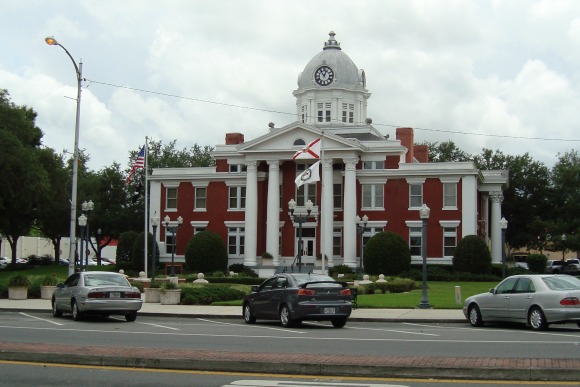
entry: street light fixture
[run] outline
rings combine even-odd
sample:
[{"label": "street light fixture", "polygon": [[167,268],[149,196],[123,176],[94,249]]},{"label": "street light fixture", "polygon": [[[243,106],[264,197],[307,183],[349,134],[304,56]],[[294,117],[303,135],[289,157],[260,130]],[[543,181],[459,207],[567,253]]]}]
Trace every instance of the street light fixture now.
[{"label": "street light fixture", "polygon": [[430,208],[426,204],[422,204],[422,206],[419,211],[420,217],[422,221],[422,237],[421,241],[422,245],[421,247],[423,267],[422,280],[422,294],[421,301],[418,307],[424,309],[431,308],[431,305],[429,303],[427,293],[427,228],[427,221],[429,217],[430,212]]},{"label": "street light fixture", "polygon": [[312,200],[308,200],[305,205],[306,213],[298,214],[294,214],[296,207],[296,201],[292,198],[288,203],[290,215],[293,219],[293,221],[299,225],[298,234],[298,248],[297,259],[298,271],[301,272],[302,262],[303,249],[302,232],[302,224],[307,220],[311,213],[313,206]]},{"label": "street light fixture", "polygon": [[80,228],[80,236],[81,240],[80,247],[80,260],[79,265],[82,269],[83,264],[84,252],[84,231],[87,224],[87,217],[83,214],[80,215],[78,219],[78,224]]},{"label": "street light fixture", "polygon": [[508,226],[508,221],[504,218],[506,217],[502,217],[500,221],[500,226],[502,234],[502,278],[505,278],[506,274],[505,261],[505,238],[506,230]]},{"label": "street light fixture", "polygon": [[77,64],[66,48],[59,43],[52,37],[46,37],[45,42],[49,45],[56,46],[60,46],[70,58],[75,68],[77,80],[77,89],[75,131],[75,138],[73,154],[72,176],[71,193],[70,227],[70,240],[69,257],[68,274],[71,275],[74,273],[74,265],[75,259],[71,258],[75,257],[76,247],[76,214],[77,192],[78,169],[79,155],[79,130],[80,116],[81,94],[82,70],[82,63],[81,61],[77,67]]},{"label": "street light fixture", "polygon": [[566,243],[567,237],[565,233],[561,236],[563,246],[562,257],[562,261],[565,261],[565,259]]},{"label": "street light fixture", "polygon": [[361,280],[363,279],[363,268],[364,240],[363,236],[367,229],[366,227],[368,223],[368,217],[366,214],[361,218],[357,215],[355,219],[356,221],[357,230],[359,231],[360,239],[360,254],[358,272],[358,279]]},{"label": "street light fixture", "polygon": [[169,215],[166,215],[164,219],[164,223],[167,231],[172,233],[172,252],[171,267],[170,276],[175,276],[174,267],[174,261],[176,242],[175,237],[176,239],[176,234],[179,228],[183,222],[183,219],[180,215],[177,219],[177,224],[175,225],[171,225],[170,223],[171,221]]},{"label": "street light fixture", "polygon": [[156,213],[151,217],[151,224],[153,231],[153,237],[152,258],[151,270],[152,272],[151,277],[153,282],[155,280],[156,262],[156,245],[157,247],[156,240],[156,233],[157,229],[160,220]]}]

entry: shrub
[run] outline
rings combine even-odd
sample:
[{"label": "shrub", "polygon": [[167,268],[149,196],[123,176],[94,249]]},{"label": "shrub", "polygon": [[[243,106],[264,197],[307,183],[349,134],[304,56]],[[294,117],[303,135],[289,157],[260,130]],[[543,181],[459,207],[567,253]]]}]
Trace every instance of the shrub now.
[{"label": "shrub", "polygon": [[132,259],[132,251],[136,240],[138,235],[136,231],[128,231],[120,234],[116,254],[116,261],[117,265],[127,262],[131,263]]},{"label": "shrub", "polygon": [[161,282],[156,280],[152,280],[150,283],[149,287],[152,288],[161,288]]},{"label": "shrub", "polygon": [[256,278],[259,276],[258,275],[254,270],[249,267],[247,267],[242,264],[233,264],[229,266],[228,271],[230,271],[234,272],[238,274],[238,277],[249,277]]},{"label": "shrub", "polygon": [[197,272],[208,273],[219,270],[223,271],[227,266],[228,259],[225,244],[219,235],[209,231],[203,231],[194,235],[190,240],[187,245],[185,256],[185,265],[188,270]]},{"label": "shrub", "polygon": [[372,283],[359,287],[359,290],[364,294],[393,293],[401,293],[408,292],[412,290],[417,289],[417,283],[413,280],[405,278],[400,278],[396,277],[391,279],[387,282],[378,282]]},{"label": "shrub", "polygon": [[[132,262],[132,268],[135,270],[140,271],[144,270],[144,254],[145,256],[144,247],[144,232],[139,233],[134,241],[133,247],[131,252]],[[157,248],[156,255],[156,266],[157,266],[159,255],[159,251],[158,244],[154,241],[151,233],[148,233],[148,243],[147,260],[149,267],[152,259],[153,248]]]},{"label": "shrub", "polygon": [[12,276],[11,276],[8,281],[8,287],[29,287],[32,285],[30,279],[26,276],[22,274],[16,274]]},{"label": "shrub", "polygon": [[163,292],[166,290],[175,290],[180,289],[180,286],[174,282],[170,281],[165,281],[161,286],[161,292]]},{"label": "shrub", "polygon": [[380,274],[391,275],[397,275],[404,271],[409,270],[411,262],[411,255],[409,247],[406,241],[398,234],[391,232],[379,232],[369,239],[364,249],[364,266],[365,272],[376,275]]},{"label": "shrub", "polygon": [[345,265],[339,265],[328,268],[329,275],[333,277],[335,277],[339,274],[344,274],[346,275],[351,274],[355,274],[354,270],[349,266]]},{"label": "shrub", "polygon": [[208,284],[210,285],[198,286],[188,286],[183,288],[182,295],[183,300],[187,299],[188,304],[208,305],[214,302],[223,301],[240,300],[244,298],[245,294],[244,292],[226,285],[222,285]]},{"label": "shrub", "polygon": [[54,275],[49,275],[47,274],[40,279],[40,281],[39,285],[42,286],[54,286],[58,283],[60,282],[56,276]]},{"label": "shrub", "polygon": [[546,269],[547,258],[545,255],[541,254],[529,254],[527,258],[528,267],[531,272],[538,273],[544,273]]},{"label": "shrub", "polygon": [[39,256],[35,255],[30,255],[28,258],[28,265],[33,265],[37,266],[42,265],[50,265],[54,262],[54,258],[53,260],[52,256],[46,254],[46,255]]},{"label": "shrub", "polygon": [[144,291],[144,286],[142,282],[132,282],[131,285],[139,289],[139,290],[142,294]]},{"label": "shrub", "polygon": [[491,274],[491,255],[488,247],[482,238],[475,235],[468,235],[461,240],[456,247],[453,259],[453,268],[458,272],[466,272],[476,274]]}]

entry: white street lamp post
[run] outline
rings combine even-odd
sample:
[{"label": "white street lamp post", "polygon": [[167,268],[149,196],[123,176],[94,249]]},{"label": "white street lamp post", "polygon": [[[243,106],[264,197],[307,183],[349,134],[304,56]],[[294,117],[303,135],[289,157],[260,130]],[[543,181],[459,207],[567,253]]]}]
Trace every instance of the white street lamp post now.
[{"label": "white street lamp post", "polygon": [[81,237],[80,248],[79,265],[82,269],[83,264],[84,250],[84,231],[87,224],[87,217],[83,214],[80,215],[78,219],[78,224],[80,228],[80,239]]},{"label": "white street lamp post", "polygon": [[506,274],[505,261],[505,238],[506,230],[508,226],[508,221],[504,218],[506,217],[502,217],[500,221],[500,226],[502,233],[502,278],[505,278]]},{"label": "white street lamp post", "polygon": [[79,152],[79,130],[80,116],[81,94],[82,70],[82,62],[80,62],[78,66],[73,58],[66,48],[59,43],[52,37],[46,37],[45,42],[49,45],[53,45],[60,46],[70,58],[74,65],[77,78],[77,89],[75,131],[75,138],[73,154],[71,198],[70,225],[70,240],[69,257],[68,274],[71,275],[74,273],[74,267],[76,247],[76,213],[77,191],[78,170]]},{"label": "white street lamp post", "polygon": [[303,249],[302,232],[302,224],[307,220],[311,213],[313,206],[312,200],[308,200],[305,205],[306,214],[294,214],[296,207],[296,201],[292,198],[288,203],[290,215],[293,219],[293,221],[299,225],[298,232],[298,248],[297,259],[298,271],[301,272],[302,262]]},{"label": "white street lamp post", "polygon": [[153,231],[153,242],[152,253],[151,276],[153,282],[155,280],[156,264],[156,245],[157,247],[156,240],[156,234],[157,228],[159,224],[160,219],[159,218],[155,213],[154,215],[151,219],[151,224]]},{"label": "white street lamp post", "polygon": [[421,248],[422,256],[423,267],[422,280],[422,294],[421,301],[418,307],[424,309],[431,308],[428,300],[427,291],[427,221],[429,217],[430,212],[430,208],[424,203],[419,211],[420,217],[422,221],[422,238],[421,240],[422,244]]},{"label": "white street lamp post", "polygon": [[357,215],[355,219],[357,228],[359,232],[360,238],[360,254],[358,272],[358,279],[361,280],[363,279],[363,272],[364,268],[363,264],[364,246],[364,232],[367,230],[366,227],[368,223],[368,217],[366,214],[361,218]]},{"label": "white street lamp post", "polygon": [[183,222],[183,219],[180,215],[177,219],[177,224],[175,225],[171,225],[170,222],[171,222],[170,218],[167,214],[164,219],[164,223],[167,231],[172,233],[172,252],[171,267],[170,276],[175,276],[174,267],[174,262],[176,243],[176,234],[179,228]]}]

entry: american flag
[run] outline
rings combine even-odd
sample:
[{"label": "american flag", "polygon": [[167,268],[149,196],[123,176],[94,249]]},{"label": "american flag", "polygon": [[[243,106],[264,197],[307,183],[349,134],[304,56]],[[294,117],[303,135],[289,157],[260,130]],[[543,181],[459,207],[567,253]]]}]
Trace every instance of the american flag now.
[{"label": "american flag", "polygon": [[126,185],[130,184],[131,179],[132,175],[136,172],[137,169],[141,169],[144,168],[145,156],[145,146],[143,146],[135,162],[132,167],[132,169],[126,181]]}]

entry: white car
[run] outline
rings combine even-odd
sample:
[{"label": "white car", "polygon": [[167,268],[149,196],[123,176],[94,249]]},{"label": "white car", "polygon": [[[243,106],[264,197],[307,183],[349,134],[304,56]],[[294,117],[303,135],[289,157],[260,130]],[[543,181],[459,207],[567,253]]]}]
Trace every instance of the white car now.
[{"label": "white car", "polygon": [[0,257],[0,268],[4,268],[11,262],[10,258],[6,257]]}]

